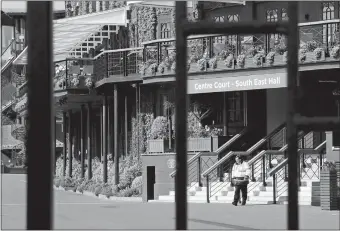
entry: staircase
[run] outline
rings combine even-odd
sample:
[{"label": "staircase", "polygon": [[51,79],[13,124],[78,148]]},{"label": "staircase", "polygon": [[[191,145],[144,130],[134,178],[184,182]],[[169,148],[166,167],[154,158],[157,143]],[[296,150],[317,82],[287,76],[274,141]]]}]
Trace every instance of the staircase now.
[{"label": "staircase", "polygon": [[[248,186],[248,195],[247,204],[274,204],[273,195],[273,184],[272,179],[268,179],[267,186],[263,186],[257,182],[250,182]],[[221,190],[208,200],[212,203],[232,203],[234,195],[234,187],[230,187],[230,182],[213,182],[210,184],[214,185],[219,184]],[[207,203],[207,187],[199,187],[197,181],[188,186],[188,202],[197,203]],[[312,205],[312,181],[303,181],[299,192],[299,205]],[[169,195],[159,196],[159,199],[150,201],[148,202],[175,202],[175,191],[170,191]],[[276,204],[285,204],[288,200],[288,195],[287,190],[276,199]],[[288,187],[288,182],[286,182],[282,185],[283,189]],[[249,190],[250,187],[253,190]]]},{"label": "staircase", "polygon": [[[218,161],[210,165],[208,169],[201,172],[200,177],[195,178],[197,180],[189,179],[187,190],[188,194],[188,202],[207,203],[232,203],[234,194],[234,187],[230,187],[231,176],[230,172],[234,162],[234,157],[237,153],[248,157],[248,163],[251,168],[250,182],[248,186],[248,204],[285,204],[288,200],[288,162],[285,153],[288,147],[285,140],[286,134],[286,128],[284,123],[268,135],[251,146],[245,151],[239,151],[241,150],[232,144],[242,144],[240,137],[247,137],[244,133],[227,147],[233,149],[222,156],[218,149],[215,153],[221,155]],[[299,167],[300,179],[299,205],[311,205],[320,198],[313,198],[312,187],[315,182],[319,182],[320,172],[320,166],[322,165],[326,141],[322,140],[323,136],[321,134],[312,132],[307,133],[299,132],[298,137],[298,152],[300,156],[300,169]],[[153,202],[175,202],[175,192],[170,190],[169,195],[163,195]],[[192,158],[188,162],[189,169],[193,163]],[[173,177],[176,172],[174,172],[170,175]],[[224,152],[228,150],[224,148]],[[190,170],[188,174],[190,177]]]}]

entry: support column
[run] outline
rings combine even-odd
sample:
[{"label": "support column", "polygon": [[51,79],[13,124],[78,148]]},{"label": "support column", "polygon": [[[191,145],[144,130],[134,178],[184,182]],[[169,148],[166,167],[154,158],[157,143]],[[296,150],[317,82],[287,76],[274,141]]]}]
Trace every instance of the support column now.
[{"label": "support column", "polygon": [[87,107],[87,130],[87,161],[88,175],[88,179],[89,181],[92,177],[92,149],[91,151],[92,144],[91,140],[92,141],[91,137],[92,131],[91,117],[92,109],[91,104],[92,103],[88,102]]},{"label": "support column", "polygon": [[66,128],[67,130],[66,119],[66,112],[63,112],[63,176],[66,176],[66,166],[67,160],[66,162],[67,156],[67,132]]},{"label": "support column", "polygon": [[107,181],[107,110],[108,102],[106,94],[104,97],[103,104],[103,127],[103,149],[102,147],[103,154],[102,152],[103,160],[103,182],[106,183]]},{"label": "support column", "polygon": [[69,113],[68,126],[69,137],[68,144],[68,157],[69,161],[68,172],[68,176],[71,177],[72,177],[72,156],[73,158],[72,149],[72,128],[73,130],[72,123],[72,112],[71,110],[67,113]]},{"label": "support column", "polygon": [[113,133],[114,137],[114,156],[115,174],[115,185],[118,185],[119,183],[119,162],[118,143],[118,88],[117,84],[114,84],[114,124],[114,129]]},{"label": "support column", "polygon": [[140,120],[139,115],[140,115],[139,106],[139,85],[137,82],[136,87],[136,111],[137,127],[137,155],[139,159],[140,153],[140,144],[139,146],[140,140],[140,133],[139,135],[140,128],[139,130],[140,124],[139,125]]},{"label": "support column", "polygon": [[227,136],[228,134],[228,102],[227,93],[225,92],[223,92],[224,103],[223,104],[223,123],[224,127],[223,132],[224,132],[224,136]]},{"label": "support column", "polygon": [[128,105],[127,92],[125,95],[125,108],[124,106],[125,110],[124,116],[125,122],[124,120],[125,124],[125,129],[124,133],[125,137],[125,155],[127,158],[128,154],[128,108],[127,110]]},{"label": "support column", "polygon": [[101,152],[100,159],[102,163],[103,161],[103,107],[101,107],[100,110],[100,154]]},{"label": "support column", "polygon": [[106,141],[107,150],[107,154],[111,153],[112,154],[111,142],[109,142],[113,139],[111,139],[112,135],[112,128],[111,130],[110,126],[112,122],[111,118],[112,110],[111,102],[108,98],[107,109],[106,115],[107,121],[106,128],[107,132]]},{"label": "support column", "polygon": [[84,178],[85,172],[85,143],[85,133],[84,129],[85,123],[85,109],[84,105],[81,105],[80,122],[80,133],[81,135],[80,140],[81,138],[80,143],[81,161],[81,178]]},{"label": "support column", "polygon": [[57,118],[55,115],[54,120],[55,118],[54,133],[54,147],[55,147],[53,155],[54,163],[54,168],[53,173],[54,171],[54,177],[56,174],[56,164],[57,158],[56,158],[57,142]]}]

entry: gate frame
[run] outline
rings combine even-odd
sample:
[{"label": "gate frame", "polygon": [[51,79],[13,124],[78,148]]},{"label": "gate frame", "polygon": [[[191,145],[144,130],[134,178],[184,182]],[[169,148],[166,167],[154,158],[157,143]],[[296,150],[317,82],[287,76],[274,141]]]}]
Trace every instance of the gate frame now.
[{"label": "gate frame", "polygon": [[288,71],[288,85],[287,89],[288,93],[287,104],[288,104],[287,117],[288,164],[290,168],[288,177],[293,180],[288,181],[288,230],[299,230],[298,191],[298,175],[297,140],[297,127],[294,119],[296,112],[298,68],[298,47],[299,43],[298,24],[298,2],[289,2],[288,7],[289,23],[260,23],[256,21],[247,23],[242,22],[234,23],[224,23],[203,21],[193,22],[188,22],[187,17],[187,1],[177,1],[175,6],[176,14],[176,20],[175,24],[176,32],[176,95],[175,99],[176,105],[176,168],[177,172],[175,180],[176,225],[177,230],[187,230],[187,130],[187,126],[181,126],[187,123],[187,72],[186,68],[187,62],[187,37],[191,35],[204,34],[243,34],[262,33],[266,34],[273,33],[278,33],[288,35],[288,62],[287,67]]}]

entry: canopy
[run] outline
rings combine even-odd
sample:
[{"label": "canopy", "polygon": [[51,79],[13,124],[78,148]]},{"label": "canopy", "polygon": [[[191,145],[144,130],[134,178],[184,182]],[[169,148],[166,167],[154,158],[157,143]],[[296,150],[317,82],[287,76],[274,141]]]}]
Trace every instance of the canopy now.
[{"label": "canopy", "polygon": [[[103,26],[109,25],[122,26],[126,26],[128,22],[127,17],[127,7],[124,7],[111,10],[95,13],[73,17],[66,18],[57,20],[53,20],[53,35],[54,57],[54,62],[60,61],[65,59],[70,56],[69,53],[73,49],[79,44],[83,43],[87,38],[93,34],[98,32]],[[27,65],[27,46],[12,63],[18,65]]]}]

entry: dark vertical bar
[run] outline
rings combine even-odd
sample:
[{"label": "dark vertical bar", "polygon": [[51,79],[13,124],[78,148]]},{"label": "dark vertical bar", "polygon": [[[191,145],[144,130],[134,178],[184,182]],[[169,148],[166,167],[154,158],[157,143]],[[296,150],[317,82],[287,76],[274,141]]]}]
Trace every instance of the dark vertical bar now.
[{"label": "dark vertical bar", "polygon": [[91,137],[92,131],[91,117],[92,109],[91,104],[92,103],[88,102],[87,115],[87,151],[87,161],[88,175],[88,179],[91,179],[92,177],[92,149],[91,151],[92,145],[92,141]]},{"label": "dark vertical bar", "polygon": [[125,129],[124,133],[125,137],[125,156],[129,155],[128,154],[128,113],[127,109],[128,105],[128,101],[127,94],[125,96],[125,111],[124,115],[125,121],[124,120],[125,125]]},{"label": "dark vertical bar", "polygon": [[72,151],[73,153],[72,146],[72,140],[73,136],[72,132],[73,126],[72,116],[72,112],[70,109],[69,113],[68,126],[69,137],[68,142],[68,157],[69,161],[68,170],[68,176],[71,177],[72,177],[72,160],[73,156]]},{"label": "dark vertical bar", "polygon": [[181,23],[187,21],[187,5],[186,1],[177,1],[176,4],[176,55],[176,105],[176,152],[176,168],[177,172],[175,178],[175,192],[176,214],[176,230],[187,230],[187,124],[187,73],[186,68],[187,60],[187,41],[181,26]]},{"label": "dark vertical bar", "polygon": [[224,127],[223,132],[224,132],[224,136],[227,136],[228,134],[227,119],[228,115],[227,114],[227,93],[225,92],[223,92],[223,123]]},{"label": "dark vertical bar", "polygon": [[106,183],[107,181],[107,110],[108,102],[107,97],[105,94],[103,101],[103,117],[102,115],[103,120],[102,124],[103,132],[103,139],[102,143],[103,147],[102,147],[103,165],[103,182]]},{"label": "dark vertical bar", "polygon": [[297,96],[298,61],[298,47],[299,43],[298,24],[298,2],[289,2],[288,5],[289,25],[288,29],[289,33],[288,38],[288,89],[287,87],[288,92],[287,103],[288,107],[287,116],[287,121],[288,163],[289,168],[288,175],[288,202],[288,230],[299,230],[299,218],[298,195],[299,188],[298,179],[298,170],[299,156],[297,150],[298,149],[297,142],[297,129],[296,125],[293,120],[294,114],[295,116],[297,110],[296,106]]},{"label": "dark vertical bar", "polygon": [[55,177],[56,173],[56,158],[57,142],[57,118],[55,115],[54,120],[55,118],[54,127],[54,145],[55,149],[53,155],[53,164],[54,162],[53,166],[54,170],[53,168],[53,178]]},{"label": "dark vertical bar", "polygon": [[119,162],[118,143],[118,88],[117,84],[114,84],[114,129],[113,133],[114,137],[114,156],[115,174],[115,185],[118,185],[119,183]]},{"label": "dark vertical bar", "polygon": [[264,187],[267,186],[266,181],[266,165],[265,160],[266,162],[266,158],[265,154],[262,158],[262,184]]},{"label": "dark vertical bar", "polygon": [[63,176],[66,176],[66,165],[67,161],[66,163],[67,155],[67,126],[66,122],[67,122],[66,116],[66,112],[63,112]]},{"label": "dark vertical bar", "polygon": [[[53,70],[52,15],[52,2],[46,1],[39,2],[37,1],[27,2],[27,19],[28,23],[27,28],[29,30],[28,59],[28,106],[29,122],[27,146],[28,160],[27,185],[27,208],[26,212],[27,220],[27,230],[53,230],[53,165],[55,148],[54,147],[54,122],[53,91],[53,80],[52,76]],[[35,186],[40,185],[39,190]]]},{"label": "dark vertical bar", "polygon": [[139,112],[138,110],[139,106],[138,108],[139,103],[138,92],[138,85],[139,85],[137,82],[136,87],[136,93],[135,91],[136,97],[136,113],[137,127],[138,131],[137,129],[137,136],[138,134],[137,141],[137,153],[138,159],[140,155],[139,150],[140,145],[139,144],[140,140],[139,142],[140,138],[139,133],[140,129],[139,120]]},{"label": "dark vertical bar", "polygon": [[80,143],[81,161],[81,178],[84,178],[85,170],[85,136],[84,125],[85,127],[85,110],[84,105],[81,105],[81,110],[80,127],[81,139]]},{"label": "dark vertical bar", "polygon": [[101,107],[100,110],[100,135],[101,139],[100,140],[101,156],[101,162],[103,162],[103,138],[104,140],[103,131],[103,107]]},{"label": "dark vertical bar", "polygon": [[197,186],[201,187],[203,186],[201,180],[201,172],[202,174],[201,165],[201,157],[198,157],[197,162],[197,177],[198,183],[199,185]]},{"label": "dark vertical bar", "polygon": [[273,204],[276,204],[276,193],[277,183],[276,174],[277,173],[273,174]]}]

